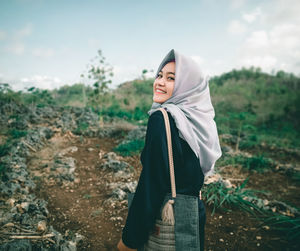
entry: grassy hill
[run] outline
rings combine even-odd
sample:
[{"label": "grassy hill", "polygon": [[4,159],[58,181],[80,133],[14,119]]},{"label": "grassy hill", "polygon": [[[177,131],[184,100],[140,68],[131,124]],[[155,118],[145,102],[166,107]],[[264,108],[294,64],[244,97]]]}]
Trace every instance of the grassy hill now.
[{"label": "grassy hill", "polygon": [[[218,128],[219,134],[230,134],[243,139],[239,143],[241,147],[255,145],[262,143],[275,144],[279,146],[294,147],[299,147],[299,120],[300,94],[300,78],[292,74],[280,71],[273,75],[262,72],[259,68],[250,67],[249,69],[233,70],[227,73],[211,78],[210,83],[210,89],[212,101],[216,114],[215,118]],[[0,93],[1,103],[6,103],[12,101],[25,105],[32,104],[39,106],[45,106],[49,105],[60,106],[91,106],[94,111],[103,117],[104,121],[117,118],[126,120],[135,124],[146,124],[148,116],[147,112],[150,108],[152,103],[152,87],[154,79],[137,79],[121,84],[114,90],[109,89],[107,93],[102,96],[102,105],[93,104],[89,102],[93,95],[93,88],[79,83],[69,86],[64,86],[58,89],[51,91],[32,88],[25,92],[13,92],[7,85],[1,84],[0,89]]]}]

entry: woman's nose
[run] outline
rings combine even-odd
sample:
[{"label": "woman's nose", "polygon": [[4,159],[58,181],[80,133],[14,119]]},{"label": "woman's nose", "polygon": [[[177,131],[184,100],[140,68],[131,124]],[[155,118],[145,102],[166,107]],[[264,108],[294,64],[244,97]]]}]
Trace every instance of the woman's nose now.
[{"label": "woman's nose", "polygon": [[160,78],[159,80],[158,78],[158,84],[161,85],[165,85],[165,81],[164,78]]}]

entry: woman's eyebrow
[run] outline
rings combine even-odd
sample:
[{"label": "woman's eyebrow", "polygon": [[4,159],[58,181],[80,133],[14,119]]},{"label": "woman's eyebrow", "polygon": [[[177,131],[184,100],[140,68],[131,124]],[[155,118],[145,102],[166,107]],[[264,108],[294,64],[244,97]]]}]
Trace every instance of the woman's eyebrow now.
[{"label": "woman's eyebrow", "polygon": [[[175,73],[173,72],[168,72],[165,74],[171,74],[175,75]],[[162,72],[162,70],[159,71]]]}]

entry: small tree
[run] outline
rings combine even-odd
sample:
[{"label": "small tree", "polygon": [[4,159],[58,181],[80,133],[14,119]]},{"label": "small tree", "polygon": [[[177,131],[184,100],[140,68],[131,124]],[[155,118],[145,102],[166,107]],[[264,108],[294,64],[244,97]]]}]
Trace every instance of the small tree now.
[{"label": "small tree", "polygon": [[242,132],[244,132],[248,129],[253,130],[256,128],[252,126],[255,123],[256,119],[256,115],[249,112],[230,112],[228,113],[229,117],[230,125],[232,133],[236,135],[237,136],[237,140],[235,148],[235,151],[238,152],[239,150],[239,146]]},{"label": "small tree", "polygon": [[84,74],[81,74],[80,76],[81,80],[80,82],[82,85],[82,94],[83,104],[85,108],[87,103],[86,98],[86,93],[84,81]]},{"label": "small tree", "polygon": [[113,67],[112,67],[107,63],[105,61],[106,58],[102,55],[102,51],[98,49],[98,54],[91,60],[91,64],[87,64],[87,75],[81,74],[81,77],[87,77],[88,79],[93,81],[93,87],[94,89],[92,94],[89,98],[89,104],[95,107],[99,107],[101,111],[103,108],[103,106],[106,102],[105,97],[106,99],[106,93],[107,93],[109,89],[108,85],[112,83],[111,79],[110,79],[113,75]]},{"label": "small tree", "polygon": [[[91,60],[91,64],[87,64],[87,71],[86,75],[81,73],[82,82],[84,86],[84,82],[83,79],[86,78],[93,81],[93,92],[89,95],[87,104],[93,107],[100,111],[99,123],[102,128],[104,124],[102,114],[104,109],[104,105],[107,103],[109,96],[105,94],[109,91],[108,85],[112,83],[110,78],[113,77],[113,68],[107,63],[105,61],[106,58],[102,55],[102,51],[98,49],[98,54]],[[83,98],[86,106],[86,93],[83,89]]]}]

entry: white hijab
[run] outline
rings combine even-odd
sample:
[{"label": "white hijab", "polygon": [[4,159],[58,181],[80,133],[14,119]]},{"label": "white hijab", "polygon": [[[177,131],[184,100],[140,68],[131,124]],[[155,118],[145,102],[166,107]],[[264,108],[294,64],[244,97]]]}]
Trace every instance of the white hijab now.
[{"label": "white hijab", "polygon": [[197,63],[189,57],[180,54],[176,51],[173,48],[165,57],[159,67],[156,74],[157,75],[166,63],[175,58],[175,83],[173,92],[171,97],[162,104],[153,102],[152,106],[148,113],[150,115],[161,107],[165,108],[173,117],[179,132],[179,136],[186,141],[199,159],[202,170],[205,176],[209,175],[213,173],[216,160],[220,158],[222,154],[220,146],[216,124],[214,120],[215,114],[214,109],[211,102],[209,86],[209,77],[203,75]]}]

